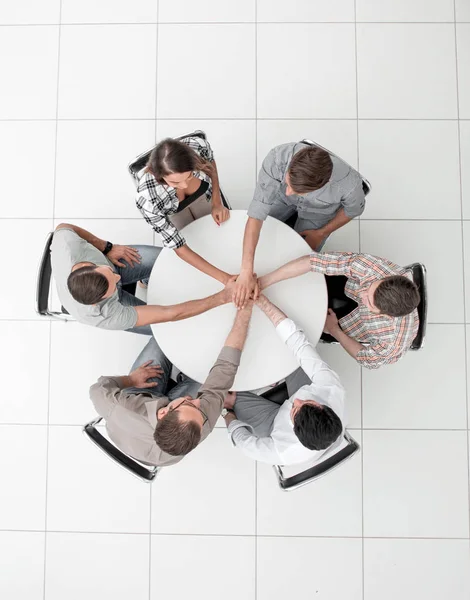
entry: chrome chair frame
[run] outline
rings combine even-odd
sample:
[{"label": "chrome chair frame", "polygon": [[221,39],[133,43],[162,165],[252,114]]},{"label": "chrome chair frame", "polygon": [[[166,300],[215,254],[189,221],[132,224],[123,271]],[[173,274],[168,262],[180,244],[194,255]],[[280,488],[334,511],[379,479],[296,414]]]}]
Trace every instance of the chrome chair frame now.
[{"label": "chrome chair frame", "polygon": [[98,417],[85,425],[82,430],[86,437],[106,455],[110,459],[116,464],[137,478],[147,483],[152,483],[158,474],[160,467],[147,465],[129,456],[123,452],[97,430],[96,426],[102,421],[102,417]]}]

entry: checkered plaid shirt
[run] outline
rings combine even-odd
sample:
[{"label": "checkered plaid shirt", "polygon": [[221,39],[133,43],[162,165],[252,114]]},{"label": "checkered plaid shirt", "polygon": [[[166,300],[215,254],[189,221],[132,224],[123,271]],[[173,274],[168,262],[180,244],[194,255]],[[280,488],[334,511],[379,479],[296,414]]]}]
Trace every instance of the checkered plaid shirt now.
[{"label": "checkered plaid shirt", "polygon": [[[179,203],[176,189],[168,185],[158,183],[153,175],[149,173],[145,173],[139,182],[136,198],[136,204],[145,219],[162,238],[164,247],[175,249],[182,247],[186,242],[175,226],[170,222],[169,215],[176,214]],[[209,162],[213,162],[213,153],[208,141],[199,137],[190,137],[180,140],[189,146],[203,159]],[[199,179],[207,182],[209,186],[205,196],[209,202],[212,195],[212,182],[210,177],[200,170],[192,174]]]},{"label": "checkered plaid shirt", "polygon": [[358,353],[357,360],[364,367],[375,368],[396,362],[410,347],[418,331],[419,320],[416,308],[411,314],[401,317],[393,317],[371,313],[362,301],[359,294],[367,289],[376,280],[393,275],[409,275],[405,269],[393,263],[381,258],[366,254],[332,252],[330,253],[313,253],[310,257],[311,270],[332,276],[341,275],[348,277],[345,289],[345,294],[357,303],[358,307],[349,314],[339,320],[340,327],[346,334],[360,342],[366,342],[370,344]]}]

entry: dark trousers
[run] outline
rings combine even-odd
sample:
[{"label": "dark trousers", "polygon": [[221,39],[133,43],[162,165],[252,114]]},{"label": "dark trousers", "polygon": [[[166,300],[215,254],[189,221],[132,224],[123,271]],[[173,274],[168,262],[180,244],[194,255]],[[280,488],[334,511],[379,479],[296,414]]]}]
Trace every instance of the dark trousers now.
[{"label": "dark trousers", "polygon": [[[357,307],[357,303],[345,295],[344,290],[348,277],[342,276],[325,276],[328,296],[328,308],[331,308],[335,312],[338,319],[342,318],[351,312]],[[337,340],[330,335],[322,332],[321,339],[326,342],[333,342]]]}]

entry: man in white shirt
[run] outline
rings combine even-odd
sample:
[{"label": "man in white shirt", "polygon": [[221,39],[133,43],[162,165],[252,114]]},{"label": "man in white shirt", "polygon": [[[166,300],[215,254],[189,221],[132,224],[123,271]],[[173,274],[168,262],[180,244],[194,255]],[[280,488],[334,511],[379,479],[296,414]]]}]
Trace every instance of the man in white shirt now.
[{"label": "man in white shirt", "polygon": [[289,398],[281,405],[249,392],[243,392],[227,396],[223,413],[231,440],[246,456],[265,463],[280,465],[291,465],[304,462],[312,458],[319,459],[325,451],[342,442],[344,426],[344,399],[345,391],[336,373],[323,361],[305,335],[287,316],[264,296],[260,295],[256,303],[272,322],[281,338],[292,351],[301,367],[286,379]]}]

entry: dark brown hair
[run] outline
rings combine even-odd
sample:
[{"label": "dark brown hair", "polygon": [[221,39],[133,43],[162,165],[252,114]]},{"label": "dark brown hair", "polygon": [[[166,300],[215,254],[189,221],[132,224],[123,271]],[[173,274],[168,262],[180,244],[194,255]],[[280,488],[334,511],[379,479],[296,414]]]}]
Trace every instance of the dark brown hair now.
[{"label": "dark brown hair", "polygon": [[179,456],[188,454],[191,451],[199,444],[201,437],[201,428],[195,421],[180,421],[177,410],[172,410],[158,421],[154,434],[154,440],[161,450],[173,456]]},{"label": "dark brown hair", "polygon": [[420,299],[420,295],[416,284],[406,277],[401,275],[385,277],[380,283],[374,293],[374,303],[381,313],[394,317],[398,317],[406,315],[410,313],[419,305]]},{"label": "dark brown hair", "polygon": [[98,303],[108,291],[109,285],[107,278],[101,273],[96,271],[98,265],[86,265],[71,272],[67,280],[67,286],[73,298],[78,302],[85,305],[92,305]]},{"label": "dark brown hair", "polygon": [[203,159],[190,147],[186,144],[180,141],[171,138],[167,138],[159,143],[151,152],[147,165],[146,170],[154,176],[158,183],[165,183],[164,177],[174,173],[184,173],[190,171],[202,171],[211,177],[213,173],[213,168],[211,164]]},{"label": "dark brown hair", "polygon": [[290,185],[295,192],[299,194],[307,193],[321,188],[328,182],[332,174],[333,164],[330,155],[324,150],[318,147],[314,146],[312,147],[304,148],[295,154],[290,163],[288,170]]}]

